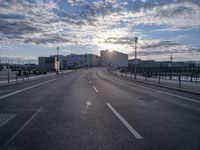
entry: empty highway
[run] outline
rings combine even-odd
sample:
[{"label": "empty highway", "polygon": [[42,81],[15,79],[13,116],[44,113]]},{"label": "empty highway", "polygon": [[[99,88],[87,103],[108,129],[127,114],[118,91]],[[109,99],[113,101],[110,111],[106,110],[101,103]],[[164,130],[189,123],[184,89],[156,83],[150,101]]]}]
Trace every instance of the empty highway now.
[{"label": "empty highway", "polygon": [[134,82],[111,75],[104,68],[82,69],[68,73],[62,76],[44,78],[27,82],[0,87],[0,149],[11,150],[200,150],[200,96],[187,93]]}]

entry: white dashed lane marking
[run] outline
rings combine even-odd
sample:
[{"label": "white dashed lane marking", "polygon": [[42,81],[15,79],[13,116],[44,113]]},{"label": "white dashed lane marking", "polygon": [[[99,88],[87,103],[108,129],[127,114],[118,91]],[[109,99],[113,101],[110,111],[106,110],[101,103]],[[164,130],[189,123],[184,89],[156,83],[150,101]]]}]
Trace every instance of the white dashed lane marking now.
[{"label": "white dashed lane marking", "polygon": [[136,139],[142,140],[143,138],[129,123],[113,108],[109,103],[108,103],[107,104],[107,105],[110,109],[115,115],[127,128]]},{"label": "white dashed lane marking", "polygon": [[94,89],[96,93],[99,93],[98,89],[94,86],[93,85],[93,89]]}]

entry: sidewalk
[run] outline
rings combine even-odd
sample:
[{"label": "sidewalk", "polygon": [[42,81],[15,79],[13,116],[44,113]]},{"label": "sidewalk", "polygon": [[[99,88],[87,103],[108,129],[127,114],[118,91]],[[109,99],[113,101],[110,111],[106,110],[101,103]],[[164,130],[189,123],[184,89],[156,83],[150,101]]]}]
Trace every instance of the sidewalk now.
[{"label": "sidewalk", "polygon": [[[51,76],[55,76],[56,75],[54,71],[53,73],[49,73],[45,75],[30,76],[29,78],[27,77],[23,78],[25,79],[21,78],[21,77],[16,80],[17,79],[10,79],[9,83],[8,84],[8,80],[6,80],[0,81],[0,86],[2,86],[12,84],[24,82],[38,79],[45,78]],[[65,74],[73,71],[71,70],[65,70],[67,71],[63,71],[63,74]],[[62,72],[61,71],[59,75],[62,75]]]},{"label": "sidewalk", "polygon": [[[179,90],[192,93],[199,94],[200,94],[200,82],[193,82],[185,81],[181,81],[180,86],[179,88],[179,81],[177,80],[161,79],[160,78],[160,82],[159,84],[159,79],[157,78],[153,78],[138,76],[137,74],[136,79],[137,82],[147,83],[145,84],[150,84],[162,87],[164,87],[172,89]],[[127,74],[123,73],[118,72],[120,71],[116,71],[112,73],[112,74],[123,77],[124,78],[125,78],[129,79],[134,80],[134,74],[128,73],[129,74],[125,73]]]}]

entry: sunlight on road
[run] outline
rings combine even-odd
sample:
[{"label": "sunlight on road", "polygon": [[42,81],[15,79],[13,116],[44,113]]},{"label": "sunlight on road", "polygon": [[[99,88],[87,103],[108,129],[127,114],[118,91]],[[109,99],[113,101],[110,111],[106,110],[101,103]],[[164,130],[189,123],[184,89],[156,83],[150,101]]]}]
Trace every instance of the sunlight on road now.
[{"label": "sunlight on road", "polygon": [[86,101],[86,106],[84,110],[84,114],[87,114],[87,112],[89,108],[92,104],[90,101]]}]

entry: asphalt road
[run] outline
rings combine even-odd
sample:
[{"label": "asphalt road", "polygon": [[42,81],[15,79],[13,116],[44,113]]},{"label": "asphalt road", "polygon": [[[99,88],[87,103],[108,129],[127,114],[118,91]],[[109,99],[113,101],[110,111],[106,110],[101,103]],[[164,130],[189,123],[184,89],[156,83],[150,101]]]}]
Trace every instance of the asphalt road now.
[{"label": "asphalt road", "polygon": [[130,81],[109,75],[104,68],[95,68],[93,69],[84,69],[57,77],[46,78],[8,86],[0,87],[0,145],[1,149],[14,150],[162,150],[200,150],[200,96],[182,92],[143,84]]}]

